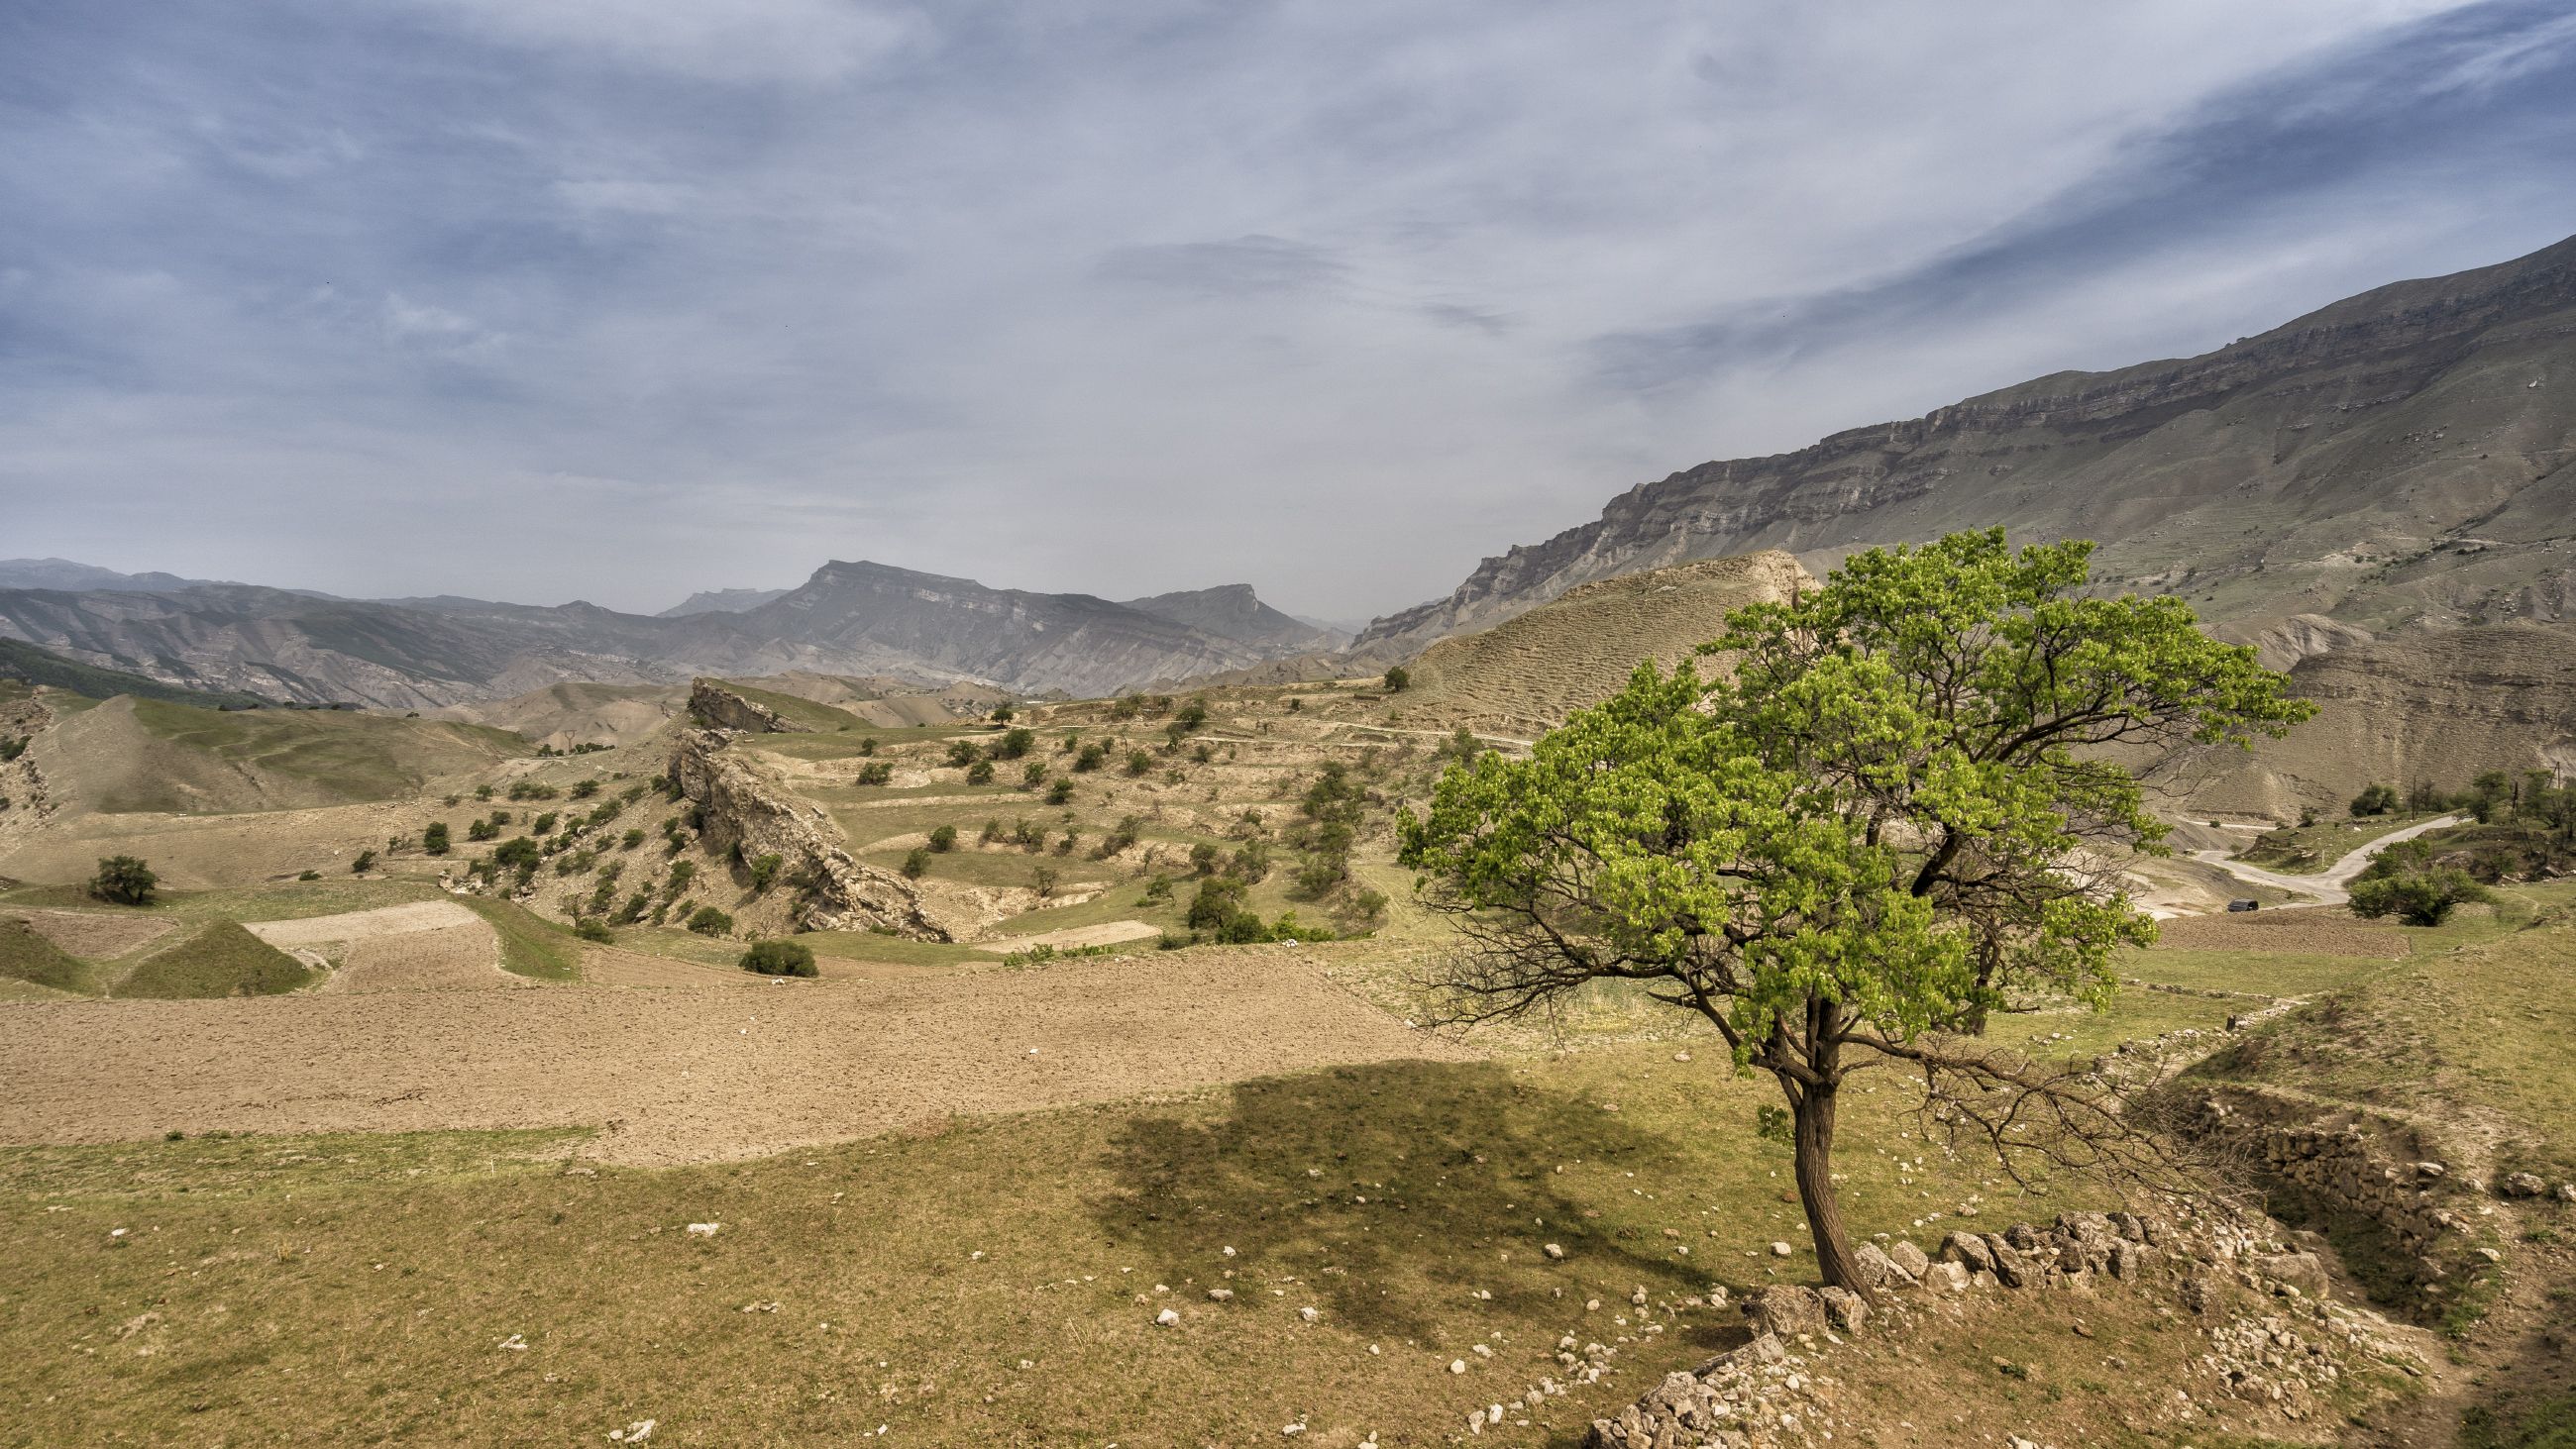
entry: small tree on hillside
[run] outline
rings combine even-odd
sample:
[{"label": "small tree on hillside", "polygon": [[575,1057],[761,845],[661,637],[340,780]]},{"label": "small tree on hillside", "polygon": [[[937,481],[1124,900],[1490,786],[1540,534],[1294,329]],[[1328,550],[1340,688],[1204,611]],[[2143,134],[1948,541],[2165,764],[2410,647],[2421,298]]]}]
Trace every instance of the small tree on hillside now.
[{"label": "small tree on hillside", "polygon": [[144,860],[136,857],[121,855],[98,860],[98,869],[87,887],[93,898],[112,903],[139,906],[151,904],[157,887],[157,877]]},{"label": "small tree on hillside", "polygon": [[2432,842],[2418,839],[2399,842],[2378,854],[2350,888],[2350,908],[2367,919],[2396,915],[2404,924],[2425,927],[2441,925],[2459,904],[2494,900],[2492,893],[2461,866],[2438,862]]},{"label": "small tree on hillside", "polygon": [[1409,686],[1410,680],[1409,670],[1400,665],[1387,670],[1383,680],[1384,687],[1389,693],[1405,691]]},{"label": "small tree on hillside", "polygon": [[1623,692],[1544,737],[1526,759],[1490,753],[1445,771],[1426,819],[1402,818],[1403,861],[1421,871],[1426,902],[1457,917],[1467,946],[1440,974],[1453,1021],[1549,1011],[1594,979],[1635,980],[1653,1000],[1704,1017],[1729,1043],[1738,1067],[1771,1073],[1790,1106],[1797,1184],[1826,1283],[1865,1292],[1831,1179],[1839,1091],[1853,1072],[1888,1057],[1921,1072],[1933,1124],[1988,1142],[2008,1166],[2032,1154],[2063,1165],[2116,1165],[2140,1139],[2090,1079],[2049,1072],[1967,1039],[2038,991],[2103,1004],[2115,990],[2111,953],[2154,934],[2124,891],[2118,859],[2162,836],[2128,771],[2102,758],[2102,747],[2214,743],[2279,733],[2313,711],[2246,650],[2208,640],[2179,598],[2087,597],[2087,542],[2010,550],[1998,530],[1854,556],[1818,591],[1737,611],[1712,649],[1739,655],[1731,680],[1641,665]]},{"label": "small tree on hillside", "polygon": [[2349,812],[2355,818],[2385,815],[2395,812],[2401,802],[2395,790],[2387,785],[2374,783],[2364,788],[2350,803]]}]

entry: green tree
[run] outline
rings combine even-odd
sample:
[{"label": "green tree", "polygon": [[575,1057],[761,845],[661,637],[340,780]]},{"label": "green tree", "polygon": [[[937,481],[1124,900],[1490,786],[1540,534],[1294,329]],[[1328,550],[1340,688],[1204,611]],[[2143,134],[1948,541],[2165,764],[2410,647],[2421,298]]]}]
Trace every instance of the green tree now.
[{"label": "green tree", "polygon": [[362,850],[353,860],[350,867],[353,874],[362,874],[372,869],[376,863],[378,853],[373,847]]},{"label": "green tree", "polygon": [[972,741],[960,739],[951,742],[946,753],[946,762],[949,766],[961,768],[971,766],[983,758],[983,751]]},{"label": "green tree", "polygon": [[98,860],[96,871],[87,888],[90,895],[104,902],[135,906],[152,904],[158,882],[157,876],[141,858],[119,855]]},{"label": "green tree", "polygon": [[764,853],[749,859],[747,866],[752,891],[756,894],[765,892],[772,884],[783,865],[783,857],[776,853]]},{"label": "green tree", "polygon": [[966,784],[975,785],[988,785],[992,783],[995,773],[994,763],[988,759],[979,759],[967,768],[965,775]]},{"label": "green tree", "polygon": [[953,824],[941,824],[928,833],[927,840],[929,849],[936,853],[946,853],[952,851],[956,844],[958,833]]},{"label": "green tree", "polygon": [[584,918],[574,926],[574,935],[583,940],[596,943],[614,943],[614,934],[606,923],[595,918]]},{"label": "green tree", "polygon": [[1129,752],[1125,765],[1126,773],[1131,776],[1143,776],[1152,770],[1154,761],[1150,752],[1144,749],[1134,749]]},{"label": "green tree", "polygon": [[814,955],[810,947],[800,942],[780,940],[756,940],[739,962],[744,971],[773,976],[812,978],[819,975]]},{"label": "green tree", "polygon": [[2350,803],[2350,814],[2356,818],[2393,814],[2401,803],[2397,792],[2389,785],[2374,783],[2364,788]]},{"label": "green tree", "polygon": [[916,847],[908,852],[900,866],[901,872],[908,878],[918,879],[928,871],[930,863],[930,852],[924,848]]},{"label": "green tree", "polygon": [[2135,779],[2104,752],[2251,742],[2313,713],[2247,650],[2208,640],[2181,599],[2089,596],[2086,542],[2009,549],[1997,530],[1853,556],[1819,590],[1737,611],[1710,650],[1737,656],[1731,679],[1641,665],[1622,693],[1549,733],[1525,759],[1491,753],[1445,770],[1426,818],[1401,818],[1402,860],[1422,873],[1425,903],[1459,919],[1466,944],[1443,972],[1449,1020],[1487,1020],[1552,1009],[1594,979],[1640,981],[1651,999],[1707,1019],[1731,1046],[1737,1067],[1772,1075],[1793,1117],[1794,1174],[1826,1283],[1865,1292],[1830,1177],[1840,1091],[1853,1071],[1888,1057],[1919,1071],[1934,1119],[2016,1161],[2034,1155],[2062,1165],[2137,1166],[2148,1147],[2101,1082],[1975,1044],[1990,1015],[2051,995],[2104,1005],[2116,990],[2112,953],[2154,935],[2127,895],[2116,861],[2125,851],[2162,848]]},{"label": "green tree", "polygon": [[1051,785],[1045,798],[1048,804],[1059,806],[1072,802],[1075,787],[1070,779],[1058,778]]},{"label": "green tree", "polygon": [[1024,727],[1016,727],[1007,731],[996,740],[990,753],[997,759],[1018,759],[1027,755],[1035,745],[1036,737],[1033,731]]},{"label": "green tree", "polygon": [[856,783],[862,785],[882,785],[890,783],[892,770],[891,763],[884,761],[873,761],[860,767],[854,778]]},{"label": "green tree", "polygon": [[434,856],[444,856],[451,848],[450,828],[445,822],[433,822],[423,830],[422,845],[425,853]]},{"label": "green tree", "polygon": [[686,929],[692,933],[709,936],[720,936],[730,933],[734,924],[733,918],[727,913],[713,905],[704,905],[697,908],[687,919]]},{"label": "green tree", "polygon": [[2395,915],[2406,925],[2428,927],[2442,924],[2459,904],[2492,901],[2493,894],[2462,867],[2439,862],[2431,841],[2419,838],[2398,843],[2380,852],[2350,887],[2350,906],[2356,914],[2372,919]]},{"label": "green tree", "polygon": [[1384,677],[1384,687],[1389,693],[1402,692],[1408,688],[1410,683],[1409,670],[1400,665],[1388,669]]}]

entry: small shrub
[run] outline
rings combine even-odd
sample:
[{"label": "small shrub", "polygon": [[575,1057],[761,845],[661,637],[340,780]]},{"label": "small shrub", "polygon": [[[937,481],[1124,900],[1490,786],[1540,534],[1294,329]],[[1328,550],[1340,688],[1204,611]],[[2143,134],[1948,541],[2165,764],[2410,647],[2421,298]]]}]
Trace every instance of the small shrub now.
[{"label": "small shrub", "polygon": [[729,934],[734,926],[733,918],[727,913],[713,905],[699,906],[689,917],[686,923],[686,929],[693,933],[711,937]]},{"label": "small shrub", "polygon": [[872,736],[862,737],[857,746],[858,755],[864,756],[873,756],[878,748],[878,740]]},{"label": "small shrub", "polygon": [[775,879],[783,864],[783,858],[777,853],[765,853],[750,860],[747,867],[749,873],[751,888],[755,894],[765,892]]},{"label": "small shrub", "polygon": [[612,943],[615,937],[607,924],[595,918],[584,918],[574,926],[574,935],[583,940],[598,943]]},{"label": "small shrub", "polygon": [[811,947],[799,942],[780,940],[762,940],[754,942],[741,960],[741,968],[746,971],[771,976],[813,978],[820,974]]},{"label": "small shrub", "polygon": [[909,878],[917,879],[926,874],[930,864],[930,853],[926,848],[916,847],[908,852],[900,867],[902,874]]},{"label": "small shrub", "polygon": [[144,907],[152,902],[157,886],[157,877],[144,860],[131,856],[120,855],[98,860],[98,869],[88,885],[88,891],[94,898],[111,903]]},{"label": "small shrub", "polygon": [[586,779],[573,785],[569,792],[570,798],[577,800],[589,798],[596,795],[600,788],[600,782],[595,779]]},{"label": "small shrub", "polygon": [[1052,866],[1038,865],[1031,871],[1031,884],[1037,895],[1042,899],[1052,898],[1059,883],[1059,874]]},{"label": "small shrub", "polygon": [[434,822],[424,829],[422,843],[424,853],[434,856],[444,856],[451,848],[450,832],[447,824],[443,822]]},{"label": "small shrub", "polygon": [[1072,767],[1078,773],[1097,771],[1107,762],[1107,748],[1102,743],[1095,741],[1081,746]]},{"label": "small shrub", "polygon": [[1008,760],[1021,758],[1027,755],[1035,745],[1036,737],[1033,731],[1024,727],[1017,727],[1007,731],[995,741],[991,748],[993,758]]},{"label": "small shrub", "polygon": [[947,853],[955,848],[958,832],[952,824],[942,824],[930,831],[927,838],[928,848],[935,853]]},{"label": "small shrub", "polygon": [[983,758],[982,753],[974,743],[963,739],[950,742],[945,761],[951,767],[970,767]]},{"label": "small shrub", "polygon": [[855,777],[855,782],[860,785],[887,785],[891,779],[891,766],[888,762],[877,761],[861,766]]},{"label": "small shrub", "polygon": [[1071,780],[1059,778],[1051,786],[1046,796],[1047,804],[1061,806],[1071,802],[1074,795],[1074,787]]},{"label": "small shrub", "polygon": [[353,860],[350,869],[353,874],[362,874],[373,868],[377,861],[378,853],[374,848],[363,849]]},{"label": "small shrub", "polygon": [[308,869],[301,872],[296,879],[300,881],[316,881],[323,878],[321,873],[317,870]]},{"label": "small shrub", "polygon": [[2393,788],[2384,784],[2372,784],[2360,792],[2350,803],[2350,814],[2356,818],[2391,814],[2396,811],[2400,803],[2399,797]]},{"label": "small shrub", "polygon": [[1154,761],[1150,752],[1141,748],[1131,750],[1126,759],[1126,773],[1131,776],[1141,776],[1149,772],[1153,767]]},{"label": "small shrub", "polygon": [[993,782],[995,775],[995,767],[992,761],[980,759],[966,769],[965,780],[969,785],[988,785]]},{"label": "small shrub", "polygon": [[1409,688],[1410,678],[1409,671],[1400,665],[1389,669],[1384,678],[1384,688],[1391,693],[1401,692]]}]

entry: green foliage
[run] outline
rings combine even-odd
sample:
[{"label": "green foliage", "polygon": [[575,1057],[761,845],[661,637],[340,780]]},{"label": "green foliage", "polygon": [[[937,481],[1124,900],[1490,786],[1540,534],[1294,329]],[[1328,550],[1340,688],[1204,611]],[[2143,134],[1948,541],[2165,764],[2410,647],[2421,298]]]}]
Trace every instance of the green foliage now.
[{"label": "green foliage", "polygon": [[2401,842],[2382,851],[2350,886],[2351,909],[2367,919],[2396,915],[2405,925],[2440,926],[2461,903],[2493,901],[2493,894],[2462,867],[2437,860],[2433,843],[2421,838]]},{"label": "green foliage", "polygon": [[1028,755],[1035,745],[1036,737],[1033,731],[1024,727],[1015,727],[1002,734],[991,746],[991,756],[1000,760],[1015,760]]},{"label": "green foliage", "polygon": [[741,970],[771,976],[814,978],[819,974],[813,951],[801,942],[782,940],[759,940],[754,943],[741,959]]},{"label": "green foliage", "polygon": [[1179,710],[1174,722],[1185,733],[1197,731],[1205,726],[1209,718],[1209,708],[1204,698],[1194,698]]},{"label": "green foliage", "polygon": [[1070,779],[1058,778],[1050,787],[1045,798],[1048,804],[1059,806],[1069,804],[1074,797],[1074,785]]},{"label": "green foliage", "polygon": [[1483,752],[1484,745],[1466,726],[1461,725],[1438,746],[1435,753],[1442,759],[1471,764],[1478,755]]},{"label": "green foliage", "polygon": [[485,842],[497,838],[500,828],[500,824],[488,818],[479,817],[469,823],[467,831],[467,839],[472,842]]},{"label": "green foliage", "polygon": [[890,783],[892,771],[891,763],[883,761],[873,761],[860,767],[853,779],[860,785],[885,785]]},{"label": "green foliage", "polygon": [[863,738],[858,742],[857,749],[858,754],[862,756],[874,756],[879,746],[879,742],[876,737],[868,736]]},{"label": "green foliage", "polygon": [[584,918],[573,927],[574,935],[585,941],[604,944],[614,942],[614,934],[606,923],[595,918]]},{"label": "green foliage", "polygon": [[2400,801],[2396,791],[2387,785],[2374,783],[2361,791],[2350,803],[2350,814],[2356,818],[2391,814],[2399,807]]},{"label": "green foliage", "polygon": [[1400,665],[1388,669],[1384,677],[1384,688],[1391,693],[1402,692],[1409,688],[1410,680],[1409,670]]},{"label": "green foliage", "polygon": [[1048,767],[1043,761],[1031,760],[1024,765],[1021,778],[1021,789],[1032,789],[1046,780],[1048,773]]},{"label": "green foliage", "polygon": [[522,780],[512,784],[508,791],[508,798],[514,801],[545,800],[555,798],[559,792],[553,786],[537,782]]},{"label": "green foliage", "polygon": [[664,888],[666,897],[675,899],[686,891],[693,882],[697,868],[694,862],[684,860],[672,862]]},{"label": "green foliage", "polygon": [[[1820,590],[1739,610],[1709,648],[1738,656],[1728,680],[1641,664],[1619,696],[1575,716],[1519,759],[1488,754],[1445,770],[1427,816],[1401,818],[1402,861],[1423,873],[1426,904],[1473,921],[1480,949],[1451,968],[1452,1015],[1475,1020],[1545,1009],[1595,978],[1645,980],[1719,1029],[1739,1064],[1774,1074],[1801,1124],[1800,1184],[1830,1283],[1855,1275],[1823,1158],[1840,1081],[1871,1056],[1932,1057],[1927,1033],[1979,1033],[1990,1015],[2048,993],[2101,1005],[2114,994],[2113,952],[2153,937],[2116,876],[2083,865],[2096,852],[2156,847],[2164,832],[2109,749],[2237,742],[2281,732],[2314,712],[2252,653],[2207,639],[2181,599],[2091,596],[2083,541],[2009,550],[2000,529],[1851,556]],[[1809,1114],[1824,1131],[1810,1152]]]},{"label": "green foliage", "polygon": [[22,755],[30,743],[32,737],[20,736],[8,738],[0,738],[0,763],[14,761]]},{"label": "green foliage", "polygon": [[1116,855],[1134,846],[1138,840],[1143,822],[1140,816],[1132,814],[1123,817],[1109,833],[1105,835],[1099,851],[1103,858]]},{"label": "green foliage", "polygon": [[944,823],[929,831],[927,838],[928,848],[935,853],[947,853],[955,848],[958,832],[953,825]]},{"label": "green foliage", "polygon": [[726,912],[712,905],[702,905],[695,909],[687,919],[686,928],[691,933],[708,936],[722,936],[730,933],[734,924],[733,918]]},{"label": "green foliage", "polygon": [[556,812],[547,812],[537,815],[529,826],[530,834],[542,837],[552,832],[558,822],[559,817]]},{"label": "green foliage", "polygon": [[299,873],[297,880],[302,881],[317,881],[323,878],[320,871],[308,869]]},{"label": "green foliage", "polygon": [[966,783],[973,785],[988,785],[993,782],[995,775],[995,764],[990,760],[978,760],[967,768],[965,776]]},{"label": "green foliage", "polygon": [[569,791],[569,798],[576,800],[591,798],[599,792],[600,782],[595,779],[585,779],[574,784]]},{"label": "green foliage", "polygon": [[765,853],[751,859],[747,864],[751,889],[755,894],[767,892],[783,865],[783,857],[776,853]]},{"label": "green foliage", "polygon": [[539,863],[541,853],[535,841],[531,837],[521,836],[504,842],[495,849],[492,859],[497,866],[510,869],[531,869]]},{"label": "green foliage", "polygon": [[1131,777],[1145,775],[1151,771],[1154,763],[1152,753],[1142,748],[1131,750],[1126,758],[1125,767],[1126,773]]},{"label": "green foliage", "polygon": [[95,898],[109,903],[136,906],[150,905],[159,881],[145,861],[134,856],[118,855],[99,860],[96,872],[88,884],[88,893]]},{"label": "green foliage", "polygon": [[1041,864],[1032,868],[1030,880],[1032,888],[1041,899],[1052,898],[1060,881],[1059,873],[1053,866]]},{"label": "green foliage", "polygon": [[1090,741],[1080,747],[1072,767],[1077,772],[1091,772],[1099,769],[1105,764],[1107,757],[1107,747],[1099,741]]},{"label": "green foliage", "polygon": [[[83,664],[19,640],[0,638],[0,678],[59,688],[95,701],[125,695],[212,710],[258,709],[271,703],[254,694],[220,691],[197,691],[167,684],[139,675]],[[0,753],[0,761],[16,758],[15,753]]]},{"label": "green foliage", "polygon": [[946,756],[946,763],[952,767],[968,767],[983,759],[982,751],[971,741],[961,739],[950,742]]},{"label": "green foliage", "polygon": [[902,862],[900,868],[902,874],[909,878],[918,879],[927,873],[930,865],[930,853],[926,848],[916,847],[909,851]]},{"label": "green foliage", "polygon": [[1193,844],[1188,854],[1194,874],[1204,876],[1214,874],[1217,868],[1220,852],[1213,843],[1202,841]]},{"label": "green foliage", "polygon": [[433,822],[424,829],[422,838],[423,852],[432,856],[442,856],[448,853],[451,847],[450,830],[446,822]]},{"label": "green foliage", "polygon": [[372,869],[377,861],[378,853],[373,847],[362,850],[353,860],[350,867],[352,874],[362,874]]},{"label": "green foliage", "polygon": [[89,967],[34,931],[27,921],[16,917],[0,917],[0,978],[12,979],[60,990],[87,993],[95,989]]}]

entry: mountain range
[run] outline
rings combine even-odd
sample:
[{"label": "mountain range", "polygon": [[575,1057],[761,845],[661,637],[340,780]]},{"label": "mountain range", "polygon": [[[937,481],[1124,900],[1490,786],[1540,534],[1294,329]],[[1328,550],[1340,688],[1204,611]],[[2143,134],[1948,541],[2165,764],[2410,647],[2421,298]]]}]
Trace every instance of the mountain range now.
[{"label": "mountain range", "polygon": [[648,617],[588,605],[528,606],[452,597],[353,600],[273,588],[124,575],[48,559],[39,565],[0,565],[0,578],[57,578],[84,587],[0,587],[0,637],[13,637],[97,667],[128,671],[184,688],[243,692],[285,701],[421,709],[513,696],[566,681],[673,683],[701,674],[748,676],[788,673],[889,675],[929,685],[969,679],[1029,693],[1103,694],[1144,682],[1236,668],[1331,641],[1265,606],[1243,585],[1122,604],[1085,595],[1028,593],[869,563],[828,562],[801,586],[738,609],[747,591],[725,591],[714,605]]},{"label": "mountain range", "polygon": [[1857,547],[1926,539],[1960,527],[2007,525],[2017,537],[2099,539],[2096,575],[2136,589],[2182,593],[2213,620],[2322,616],[2379,629],[2567,618],[2576,581],[2576,238],[2509,263],[2374,289],[2204,355],[2101,372],[2057,373],[1906,419],[1850,429],[1789,454],[1707,462],[1619,494],[1594,521],[1486,560],[1447,596],[1371,622],[1353,646],[1370,657],[1405,658],[1443,636],[1489,627],[1589,581],[1685,561],[1784,548],[1818,572]]},{"label": "mountain range", "polygon": [[1587,583],[1685,562],[1781,549],[1818,574],[1857,548],[2000,524],[2021,538],[2097,538],[2096,576],[2110,586],[2179,594],[2237,637],[2304,641],[2292,661],[2350,641],[2462,626],[2565,623],[2576,602],[2576,238],[2511,262],[2367,291],[2204,355],[2101,372],[2060,372],[1902,420],[1849,429],[1789,454],[1707,462],[1621,493],[1593,521],[1487,560],[1446,596],[1371,622],[1356,638],[1282,614],[1241,584],[1127,600],[1014,590],[867,562],[828,562],[797,588],[705,591],[654,617],[578,603],[543,608],[450,597],[357,601],[292,590],[119,572],[59,559],[0,561],[0,635],[187,688],[414,710],[505,697],[571,680],[669,684],[695,675],[858,674],[1092,695],[1207,676],[1283,680],[1362,671],[1413,657],[1440,639],[1491,628]]}]

